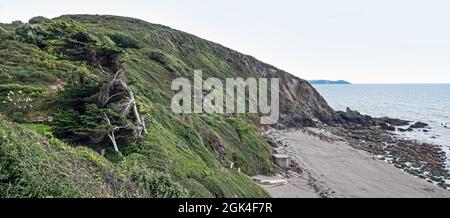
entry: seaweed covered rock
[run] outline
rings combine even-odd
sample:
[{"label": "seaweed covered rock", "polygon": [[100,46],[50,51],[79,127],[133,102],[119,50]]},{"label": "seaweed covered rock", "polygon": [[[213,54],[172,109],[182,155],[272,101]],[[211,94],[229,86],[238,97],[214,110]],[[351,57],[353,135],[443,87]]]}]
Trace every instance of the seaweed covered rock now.
[{"label": "seaweed covered rock", "polygon": [[421,122],[416,122],[416,123],[410,126],[410,128],[415,129],[425,128],[425,127],[429,126],[428,124]]}]

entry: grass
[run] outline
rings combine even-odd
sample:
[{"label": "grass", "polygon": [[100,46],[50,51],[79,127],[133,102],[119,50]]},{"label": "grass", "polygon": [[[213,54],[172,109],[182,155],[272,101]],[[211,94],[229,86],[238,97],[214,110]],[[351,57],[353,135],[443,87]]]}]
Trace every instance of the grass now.
[{"label": "grass", "polygon": [[[56,142],[48,143],[47,140],[36,135],[18,128],[10,127],[6,124],[2,123],[0,132],[3,136],[1,151],[3,157],[0,165],[2,169],[2,184],[0,184],[0,192],[3,197],[69,197],[108,196],[109,194],[107,190],[112,187],[103,186],[101,172],[103,167],[107,167],[106,162],[87,149],[80,148],[76,149],[65,146],[60,142]],[[87,187],[88,183],[92,187]],[[5,132],[9,129],[9,133]]]},{"label": "grass", "polygon": [[45,135],[49,133],[52,133],[52,127],[48,125],[44,124],[22,124],[18,125],[26,129],[34,131],[39,134],[41,135]]},{"label": "grass", "polygon": [[[143,168],[138,165],[129,164],[128,160],[118,167],[86,147],[72,147],[54,138],[47,138],[38,134],[6,121],[0,118],[0,175],[0,196],[8,198],[23,197],[31,198],[40,197],[46,198],[51,197],[148,197],[183,197],[187,192],[180,185],[174,182],[166,175],[155,173],[149,169]],[[139,172],[141,177],[135,177],[133,172]],[[155,188],[149,188],[150,184]],[[143,180],[147,183],[142,184]]]},{"label": "grass", "polygon": [[[192,79],[194,69],[203,69],[204,77],[216,77],[222,79],[229,77],[257,77],[250,67],[241,62],[235,61],[236,53],[222,46],[170,28],[129,18],[109,16],[62,16],[61,20],[74,20],[85,28],[87,32],[100,42],[110,46],[119,46],[127,52],[124,57],[126,74],[130,86],[135,93],[140,111],[149,121],[149,134],[137,143],[119,145],[122,154],[115,153],[107,143],[94,145],[90,144],[74,148],[56,139],[49,140],[41,135],[53,132],[50,126],[39,124],[20,124],[20,127],[12,127],[4,123],[0,127],[1,134],[11,131],[26,134],[23,144],[18,135],[6,134],[8,146],[2,146],[2,155],[11,156],[12,166],[20,168],[2,168],[4,173],[12,173],[22,179],[23,184],[16,183],[9,176],[3,187],[2,196],[31,196],[124,197],[134,196],[179,197],[268,197],[267,193],[248,177],[258,174],[273,174],[273,169],[270,154],[271,148],[260,136],[255,126],[247,116],[237,117],[227,117],[223,115],[177,115],[171,112],[170,103],[172,92],[170,88],[172,79],[181,76]],[[55,90],[49,88],[56,85],[78,83],[80,76],[92,82],[99,81],[102,76],[97,67],[85,62],[66,60],[59,55],[29,43],[25,43],[10,39],[0,41],[0,77],[0,84],[43,89],[40,107],[36,108],[34,113],[52,114],[59,110],[68,110],[60,105],[54,105]],[[0,35],[14,34],[14,25],[1,24]],[[106,149],[106,159],[95,154],[92,149]],[[229,169],[230,162],[234,162],[236,166],[242,168],[243,174]],[[28,167],[38,170],[31,175],[22,171]],[[38,184],[51,184],[51,187],[42,187]],[[15,188],[7,191],[8,184]],[[4,161],[2,167],[7,167],[8,163]],[[75,174],[69,170],[75,170],[80,173]],[[75,164],[81,169],[73,169]]]}]

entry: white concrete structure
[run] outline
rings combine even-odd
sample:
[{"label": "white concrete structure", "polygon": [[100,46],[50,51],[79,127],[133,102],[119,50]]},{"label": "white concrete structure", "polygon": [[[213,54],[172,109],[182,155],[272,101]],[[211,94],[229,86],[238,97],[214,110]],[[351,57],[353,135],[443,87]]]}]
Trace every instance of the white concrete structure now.
[{"label": "white concrete structure", "polygon": [[287,169],[291,164],[291,157],[290,155],[282,154],[273,154],[273,160],[275,164],[282,168]]}]

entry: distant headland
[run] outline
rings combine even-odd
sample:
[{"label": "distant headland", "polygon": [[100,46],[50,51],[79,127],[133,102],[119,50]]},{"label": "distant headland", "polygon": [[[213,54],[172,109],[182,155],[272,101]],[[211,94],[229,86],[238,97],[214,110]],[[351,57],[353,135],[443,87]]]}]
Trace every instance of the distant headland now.
[{"label": "distant headland", "polygon": [[346,84],[353,84],[349,82],[344,80],[339,80],[335,81],[329,80],[310,80],[309,82],[312,84],[343,84],[341,85]]}]

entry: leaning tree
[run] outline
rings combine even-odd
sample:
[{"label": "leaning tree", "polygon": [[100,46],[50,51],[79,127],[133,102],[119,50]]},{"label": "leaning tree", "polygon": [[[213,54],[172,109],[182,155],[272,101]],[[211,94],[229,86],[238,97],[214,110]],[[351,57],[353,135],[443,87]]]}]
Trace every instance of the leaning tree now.
[{"label": "leaning tree", "polygon": [[37,45],[40,49],[65,60],[87,63],[93,71],[96,67],[102,74],[103,81],[94,85],[76,84],[72,87],[66,87],[61,96],[60,111],[56,124],[55,133],[62,138],[78,142],[88,139],[92,143],[99,143],[106,140],[111,142],[115,150],[119,153],[118,142],[121,138],[135,142],[147,133],[145,118],[140,115],[136,99],[132,90],[127,84],[122,58],[124,54],[124,50],[118,47],[103,44],[93,37],[78,23],[71,21],[56,20],[34,24],[25,24],[16,29],[16,38],[20,41]]}]

